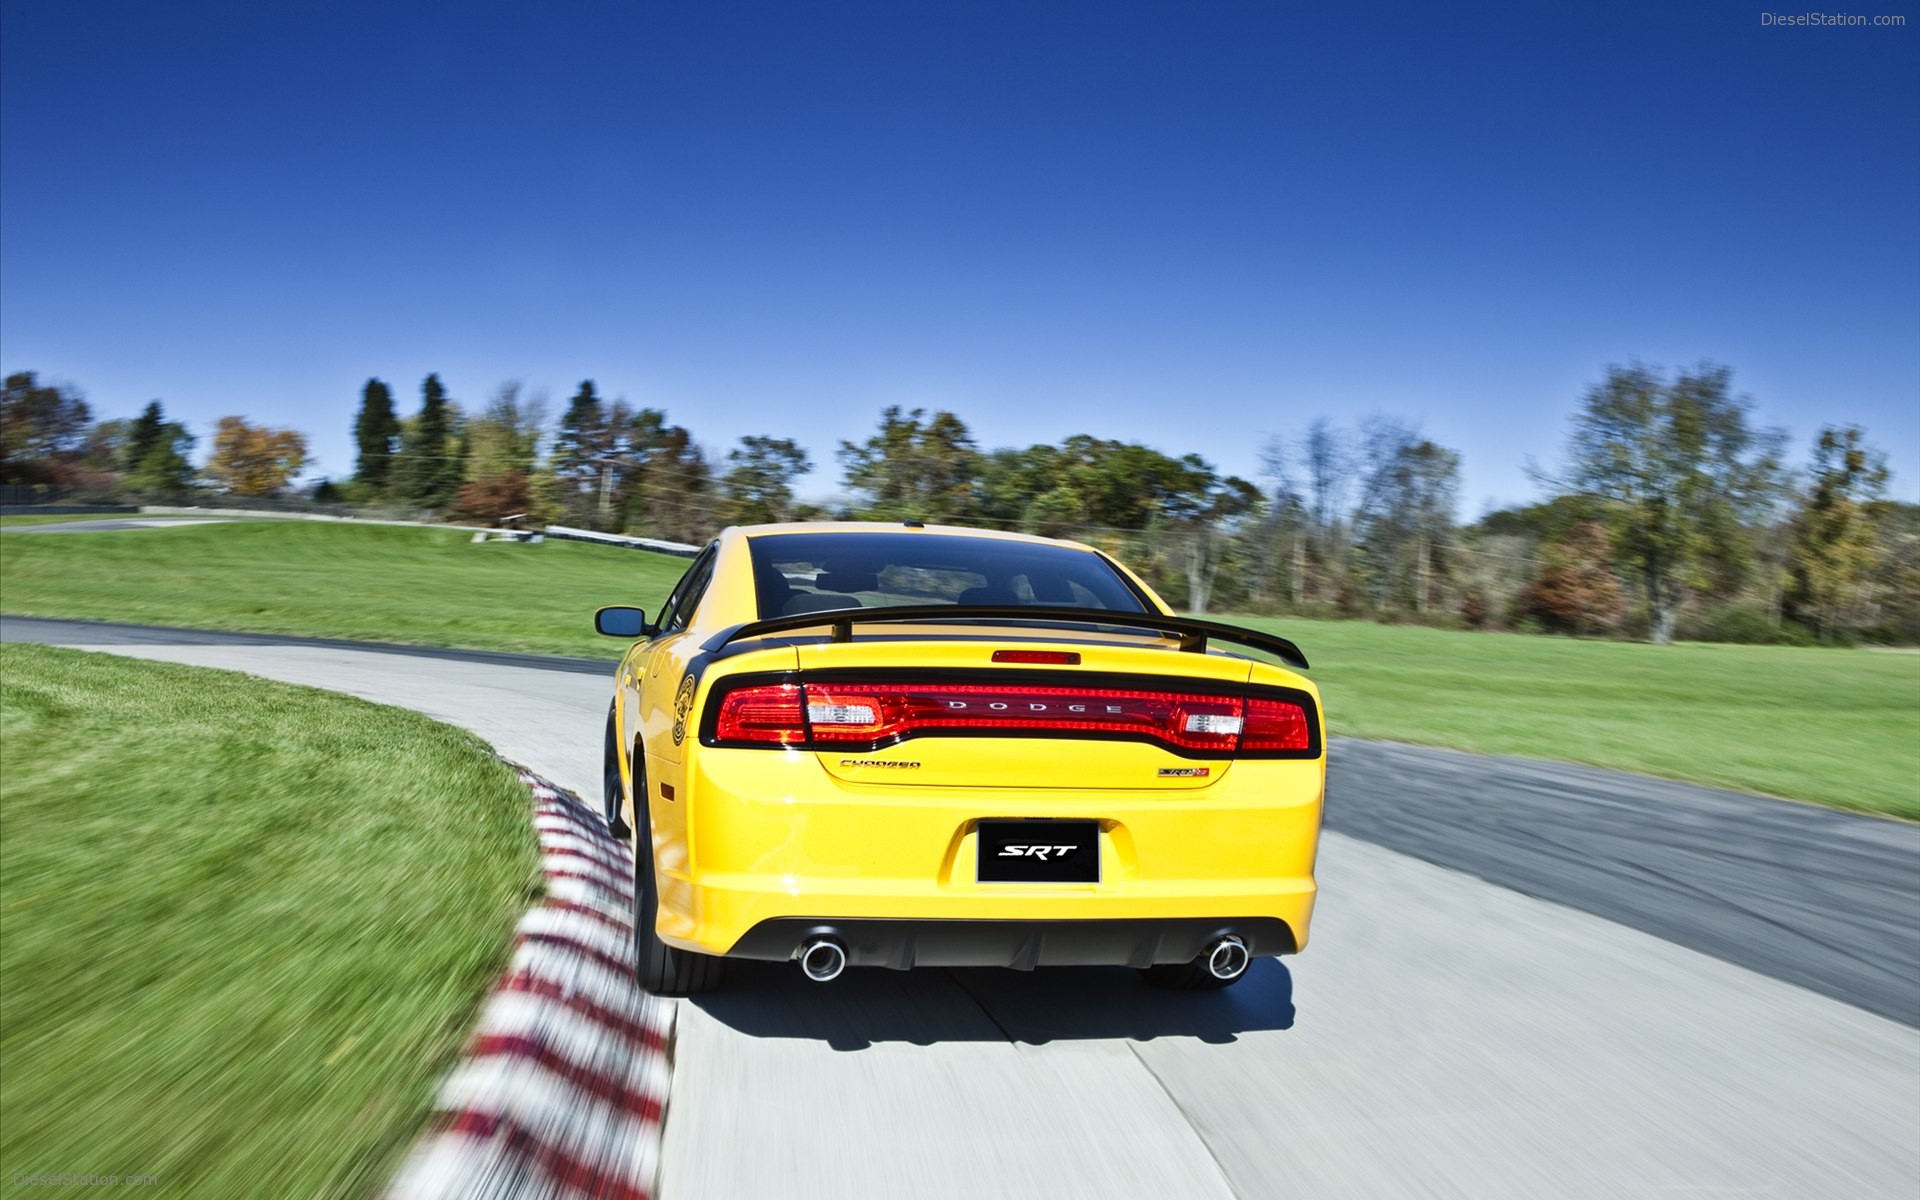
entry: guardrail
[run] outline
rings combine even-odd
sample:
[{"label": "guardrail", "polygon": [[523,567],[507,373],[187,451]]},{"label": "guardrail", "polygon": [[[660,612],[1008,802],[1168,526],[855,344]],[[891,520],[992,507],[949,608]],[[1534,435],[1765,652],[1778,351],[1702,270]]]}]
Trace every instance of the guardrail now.
[{"label": "guardrail", "polygon": [[347,522],[358,524],[450,529],[508,537],[523,541],[545,537],[644,550],[686,558],[696,557],[702,546],[656,539],[612,534],[558,525],[531,530],[503,530],[496,526],[399,520],[359,516],[348,510],[333,512],[184,505],[98,506],[5,505],[5,515],[36,514],[138,513],[164,515]]},{"label": "guardrail", "polygon": [[696,556],[702,547],[693,545],[646,538],[609,534],[563,526],[549,525],[543,531],[546,537],[628,547],[689,558]]}]

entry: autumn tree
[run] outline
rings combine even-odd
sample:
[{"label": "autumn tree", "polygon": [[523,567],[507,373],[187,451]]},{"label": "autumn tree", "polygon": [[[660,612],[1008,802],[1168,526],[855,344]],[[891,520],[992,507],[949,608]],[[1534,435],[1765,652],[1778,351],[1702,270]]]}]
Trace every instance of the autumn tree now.
[{"label": "autumn tree", "polygon": [[1670,643],[1680,603],[1691,590],[1706,584],[1709,564],[1736,565],[1747,518],[1769,506],[1779,486],[1778,448],[1783,434],[1755,430],[1747,423],[1752,402],[1729,394],[1730,370],[1709,364],[1668,381],[1646,366],[1610,367],[1606,379],[1587,393],[1574,419],[1567,476],[1546,481],[1597,499],[1606,513],[1616,560],[1632,575],[1647,606],[1653,643]]},{"label": "autumn tree", "polygon": [[77,466],[85,449],[92,414],[82,398],[67,388],[41,383],[35,372],[21,372],[6,376],[0,387],[0,484],[62,484]]},{"label": "autumn tree", "polygon": [[507,381],[497,389],[484,409],[466,421],[465,436],[466,451],[465,476],[466,481],[513,474],[527,475],[534,469],[546,416],[546,400],[542,394],[526,395],[519,381]]},{"label": "autumn tree", "polygon": [[453,515],[464,518],[492,521],[529,513],[532,507],[530,476],[524,473],[511,472],[484,476],[462,485],[455,498],[452,509]]},{"label": "autumn tree", "polygon": [[1458,532],[1459,565],[1454,577],[1460,592],[1459,611],[1468,624],[1476,628],[1504,626],[1508,620],[1530,616],[1549,624],[1521,602],[1521,595],[1540,578],[1544,549],[1570,542],[1581,524],[1595,523],[1605,535],[1604,510],[1597,500],[1583,495],[1564,495],[1539,503],[1492,511]]},{"label": "autumn tree", "polygon": [[292,429],[275,429],[253,424],[237,416],[226,416],[218,421],[206,473],[217,490],[236,497],[265,497],[279,493],[299,471],[306,461],[306,438]]},{"label": "autumn tree", "polygon": [[792,513],[794,497],[792,480],[811,471],[811,464],[805,452],[792,439],[776,439],[764,436],[746,436],[740,439],[740,446],[727,454],[729,469],[719,482],[729,519],[739,524],[757,524],[789,520]]},{"label": "autumn tree", "polygon": [[1617,625],[1625,610],[1625,599],[1611,567],[1607,529],[1595,521],[1576,525],[1564,540],[1549,545],[1543,553],[1541,573],[1518,596],[1515,607],[1520,615],[1533,617],[1549,629],[1580,635],[1604,631]]},{"label": "autumn tree", "polygon": [[454,499],[453,511],[462,516],[491,520],[529,512],[532,506],[532,481],[545,414],[545,401],[541,396],[525,397],[518,381],[509,381],[498,388],[484,410],[465,421],[458,458],[463,482]]},{"label": "autumn tree", "polygon": [[1812,626],[1827,641],[1854,622],[1864,591],[1881,557],[1877,520],[1889,475],[1883,455],[1866,443],[1862,429],[1823,427],[1814,445],[1805,498],[1791,528],[1791,585],[1786,600],[1790,614]]},{"label": "autumn tree", "polygon": [[390,388],[378,378],[369,378],[363,387],[361,406],[356,416],[354,427],[357,457],[354,481],[375,497],[384,496],[389,486],[393,458],[400,442],[401,424],[395,413]]},{"label": "autumn tree", "polygon": [[1878,604],[1874,626],[1866,632],[1875,639],[1910,645],[1920,644],[1920,505],[1887,500],[1879,503],[1877,521],[1879,537],[1873,587]]}]

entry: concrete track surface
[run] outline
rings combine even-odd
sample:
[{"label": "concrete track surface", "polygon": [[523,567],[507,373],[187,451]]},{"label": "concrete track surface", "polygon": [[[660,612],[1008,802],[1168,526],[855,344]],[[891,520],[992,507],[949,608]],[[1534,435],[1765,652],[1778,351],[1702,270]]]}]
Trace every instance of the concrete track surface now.
[{"label": "concrete track surface", "polygon": [[[673,1197],[1915,1196],[1920,1193],[1920,1031],[1912,1025],[1920,829],[1608,773],[1340,742],[1329,797],[1329,828],[1321,860],[1322,901],[1308,953],[1262,962],[1235,989],[1194,997],[1151,991],[1126,970],[852,972],[831,986],[807,985],[794,969],[743,963],[720,994],[681,1003],[661,1192]],[[610,668],[492,656],[399,653],[306,641],[158,632],[6,618],[0,635],[239,670],[399,704],[474,730],[508,756],[593,799]],[[1805,987],[1793,975],[1824,944],[1848,970],[1817,963]],[[1776,894],[1797,874],[1815,877],[1807,894]],[[1758,824],[1770,851],[1744,844],[1740,831]],[[1586,827],[1590,837],[1565,845],[1564,827]],[[1678,796],[1678,824],[1656,820]]]},{"label": "concrete track surface", "polygon": [[7,532],[44,534],[121,531],[185,527],[213,523],[226,523],[232,518],[188,518],[184,519],[135,517],[122,519],[97,519],[7,527]]}]

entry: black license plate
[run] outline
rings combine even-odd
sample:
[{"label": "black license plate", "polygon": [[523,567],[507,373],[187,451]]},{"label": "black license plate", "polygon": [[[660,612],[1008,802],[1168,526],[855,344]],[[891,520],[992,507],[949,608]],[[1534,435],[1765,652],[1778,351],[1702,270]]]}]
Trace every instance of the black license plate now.
[{"label": "black license plate", "polygon": [[1092,821],[1008,820],[983,820],[978,823],[978,881],[997,883],[1098,883],[1100,878],[1098,822]]}]

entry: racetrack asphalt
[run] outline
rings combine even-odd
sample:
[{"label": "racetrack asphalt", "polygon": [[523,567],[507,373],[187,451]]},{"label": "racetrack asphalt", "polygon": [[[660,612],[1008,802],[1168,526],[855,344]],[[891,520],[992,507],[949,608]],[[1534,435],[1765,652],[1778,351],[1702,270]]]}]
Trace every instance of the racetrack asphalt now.
[{"label": "racetrack asphalt", "polygon": [[[861,971],[821,988],[776,965],[744,964],[726,992],[683,1004],[662,1177],[663,1195],[1470,1196],[1738,1194],[1911,1196],[1920,1191],[1919,826],[1578,767],[1341,740],[1335,745],[1314,943],[1300,958],[1262,961],[1236,989],[1202,998],[1151,992],[1123,971]],[[0,639],[44,641],[254,672],[404,705],[476,730],[507,754],[593,800],[611,664],[3,618]]]},{"label": "racetrack asphalt", "polygon": [[[1920,825],[1575,764],[1479,755],[1426,747],[1335,738],[1331,747],[1326,827],[1554,903],[1572,907],[1920,1027]],[[610,676],[614,661],[405,646],[380,643],[0,616],[0,639],[99,645],[297,646]],[[591,804],[598,775],[577,779]]]}]

